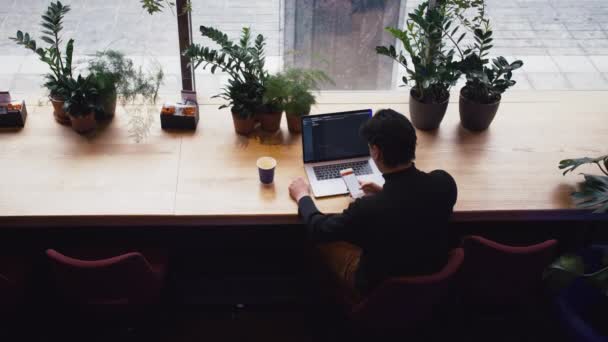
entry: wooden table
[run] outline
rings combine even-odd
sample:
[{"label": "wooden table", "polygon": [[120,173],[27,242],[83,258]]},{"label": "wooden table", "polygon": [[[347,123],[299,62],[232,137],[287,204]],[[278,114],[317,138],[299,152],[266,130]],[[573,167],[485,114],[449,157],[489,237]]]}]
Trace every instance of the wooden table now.
[{"label": "wooden table", "polygon": [[[138,144],[129,135],[127,124],[129,118],[121,109],[113,121],[93,137],[83,137],[53,121],[51,107],[30,106],[26,127],[20,131],[0,131],[0,226],[58,226],[169,225],[174,226],[244,224],[297,223],[297,206],[289,199],[288,184],[293,178],[304,175],[300,137],[288,134],[285,123],[278,134],[255,134],[248,138],[235,135],[228,111],[218,111],[216,103],[201,106],[201,118],[197,132],[167,132],[160,130],[158,117],[147,140]],[[608,150],[608,92],[511,92],[505,96],[496,119],[487,133],[470,133],[459,127],[458,102],[452,102],[438,132],[418,132],[417,167],[423,170],[443,169],[452,174],[458,183],[459,193],[454,220],[521,219],[606,219],[573,209],[569,196],[582,177],[576,175],[563,176],[557,166],[561,159],[606,154]],[[407,97],[402,92],[380,93],[337,93],[324,94],[314,112],[321,113],[364,108],[392,108],[403,113],[408,113]],[[279,160],[274,185],[265,187],[259,183],[255,161],[266,154]],[[327,213],[340,212],[348,203],[346,196],[315,201]],[[584,167],[581,172],[598,172],[592,167]]]}]

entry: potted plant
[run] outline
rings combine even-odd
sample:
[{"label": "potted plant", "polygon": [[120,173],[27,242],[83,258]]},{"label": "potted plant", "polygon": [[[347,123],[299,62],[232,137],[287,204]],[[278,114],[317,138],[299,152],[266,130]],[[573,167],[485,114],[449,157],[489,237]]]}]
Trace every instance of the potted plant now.
[{"label": "potted plant", "polygon": [[263,35],[258,35],[252,45],[251,31],[248,27],[243,28],[240,40],[238,44],[231,41],[226,34],[214,28],[201,26],[201,34],[219,45],[218,50],[192,43],[182,54],[191,59],[195,69],[202,64],[204,69],[210,65],[213,74],[218,68],[230,76],[228,83],[219,95],[214,95],[229,102],[219,107],[220,109],[227,108],[231,109],[235,130],[238,134],[247,135],[253,131],[255,123],[255,115],[264,110],[264,83],[268,73],[264,69],[265,60],[264,55],[265,42]]},{"label": "potted plant", "polygon": [[[264,101],[262,106],[257,114],[257,119],[259,120],[262,130],[269,132],[275,132],[279,130],[282,118],[283,109],[279,99],[268,98],[268,102]],[[264,94],[266,94],[268,85],[266,80],[264,88]],[[268,97],[263,96],[264,100]]]},{"label": "potted plant", "polygon": [[581,165],[590,164],[596,164],[604,175],[599,175],[583,174],[585,180],[581,185],[580,191],[572,193],[572,197],[575,203],[579,208],[588,209],[595,209],[594,213],[608,213],[608,155],[595,158],[590,158],[568,159],[560,161],[559,169],[565,169],[563,173],[565,175],[569,172],[573,171]]},{"label": "potted plant", "polygon": [[461,74],[458,68],[458,63],[453,60],[454,54],[454,48],[447,48],[443,38],[448,34],[444,28],[450,24],[451,16],[444,2],[430,9],[428,1],[424,1],[409,15],[404,30],[389,27],[385,29],[401,42],[411,61],[400,50],[399,54],[394,46],[378,46],[376,50],[378,54],[390,57],[406,69],[407,75],[402,78],[405,85],[411,84],[409,107],[413,125],[417,128],[423,130],[433,130],[438,128],[445,114],[448,105],[450,88],[455,85]]},{"label": "potted plant", "polygon": [[485,5],[482,1],[478,6],[478,15],[471,21],[464,21],[473,32],[475,43],[462,52],[459,48],[461,55],[460,70],[466,77],[466,85],[461,89],[459,107],[462,126],[470,131],[482,131],[487,129],[493,120],[499,107],[502,95],[506,90],[517,83],[512,78],[512,72],[524,65],[520,59],[510,63],[503,57],[495,58],[491,61],[487,58],[492,47],[492,32],[489,21],[485,16]]},{"label": "potted plant", "polygon": [[592,245],[573,253],[562,255],[545,270],[543,278],[550,292],[555,296],[553,301],[555,312],[565,330],[574,341],[605,341],[608,336],[608,328],[605,323],[605,310],[608,304],[608,246]]},{"label": "potted plant", "polygon": [[77,79],[69,79],[66,83],[66,87],[68,91],[68,95],[65,99],[64,109],[69,115],[73,129],[77,132],[81,134],[89,133],[96,128],[96,121],[95,114],[98,92],[95,86],[95,81],[92,74],[85,78],[79,75]]},{"label": "potted plant", "polygon": [[316,99],[312,92],[313,90],[317,90],[319,83],[324,82],[334,83],[325,73],[319,70],[308,70],[293,68],[275,75],[272,75],[267,78],[264,97],[265,101],[272,99],[279,104],[286,114],[288,128],[291,133],[301,133],[301,116],[309,115],[312,105],[316,104]]},{"label": "potted plant", "polygon": [[287,94],[288,81],[282,73],[277,73],[279,74],[267,76],[264,83],[263,104],[264,111],[258,115],[262,129],[269,132],[275,132],[280,128],[280,124]]},{"label": "potted plant", "polygon": [[62,24],[64,16],[70,11],[70,6],[58,2],[51,2],[42,16],[42,20],[41,25],[43,29],[41,39],[49,45],[44,48],[38,46],[35,40],[31,38],[31,34],[17,31],[16,36],[10,39],[30,50],[34,52],[38,55],[40,60],[48,65],[51,71],[49,74],[45,75],[46,81],[44,85],[49,91],[49,97],[54,109],[54,116],[57,122],[67,125],[70,125],[70,120],[64,109],[64,103],[67,93],[65,87],[66,83],[72,76],[72,57],[74,40],[70,39],[65,46],[65,52],[63,53],[61,47],[62,43],[61,36]]},{"label": "potted plant", "polygon": [[[89,73],[93,75],[99,96],[97,119],[108,119],[114,116],[116,110],[118,86],[126,78],[131,76],[133,71],[132,62],[124,57],[122,53],[112,50],[96,52],[95,58],[89,61],[88,68]],[[131,66],[130,70],[126,67],[129,65]]]},{"label": "potted plant", "polygon": [[129,133],[137,142],[141,142],[149,132],[157,109],[155,105],[157,101],[159,88],[163,82],[164,74],[162,67],[158,64],[149,73],[144,73],[141,67],[136,68],[133,61],[120,52],[115,50],[96,51],[95,57],[88,62],[88,72],[93,78],[98,93],[96,115],[97,121],[112,118],[119,103],[122,108],[123,112],[130,115],[129,122]]}]

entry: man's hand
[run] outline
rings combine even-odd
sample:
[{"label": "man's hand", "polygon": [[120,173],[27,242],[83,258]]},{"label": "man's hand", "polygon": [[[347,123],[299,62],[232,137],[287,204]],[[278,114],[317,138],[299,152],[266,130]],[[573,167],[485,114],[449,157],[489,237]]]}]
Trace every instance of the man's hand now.
[{"label": "man's hand", "polygon": [[297,202],[302,198],[306,196],[310,196],[310,190],[309,185],[304,178],[300,177],[299,177],[292,181],[292,182],[289,187],[289,191],[291,198]]},{"label": "man's hand", "polygon": [[373,182],[369,182],[359,181],[360,185],[361,190],[362,189],[366,196],[376,194],[382,191],[383,187]]}]

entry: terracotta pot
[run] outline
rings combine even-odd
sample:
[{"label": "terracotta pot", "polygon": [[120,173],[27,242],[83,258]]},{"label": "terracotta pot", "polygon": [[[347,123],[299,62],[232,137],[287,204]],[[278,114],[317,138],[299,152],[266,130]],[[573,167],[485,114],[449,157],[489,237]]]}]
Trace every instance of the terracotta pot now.
[{"label": "terracotta pot", "polygon": [[282,117],[282,112],[275,112],[273,113],[261,113],[257,115],[259,119],[261,126],[262,130],[269,132],[274,132],[279,131]]},{"label": "terracotta pot", "polygon": [[57,122],[63,125],[70,125],[71,123],[70,118],[64,109],[64,100],[50,96],[49,98],[52,104],[54,110],[53,114],[56,122]]},{"label": "terracotta pot", "polygon": [[83,116],[74,116],[70,115],[71,124],[73,129],[77,132],[81,134],[85,134],[90,132],[96,129],[97,124],[94,111],[88,114]]},{"label": "terracotta pot", "polygon": [[495,103],[487,104],[483,104],[472,101],[466,98],[461,89],[460,96],[459,107],[461,123],[464,128],[473,131],[484,131],[489,127],[495,117],[500,104],[500,98]]},{"label": "terracotta pot", "polygon": [[288,123],[288,129],[290,133],[299,134],[303,131],[302,130],[301,115],[294,114],[290,114],[286,113],[287,125]]},{"label": "terracotta pot", "polygon": [[434,130],[438,128],[446,112],[449,100],[449,96],[443,103],[431,103],[429,104],[418,101],[410,92],[409,110],[413,126],[421,130]]},{"label": "terracotta pot", "polygon": [[246,118],[242,118],[238,116],[234,113],[232,113],[233,121],[235,130],[237,134],[244,135],[248,135],[252,132],[253,132],[255,124],[255,120],[254,117]]}]

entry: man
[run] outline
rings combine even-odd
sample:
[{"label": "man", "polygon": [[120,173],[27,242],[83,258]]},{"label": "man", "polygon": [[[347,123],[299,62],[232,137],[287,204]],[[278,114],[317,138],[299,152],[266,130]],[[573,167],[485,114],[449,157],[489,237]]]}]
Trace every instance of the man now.
[{"label": "man", "polygon": [[324,242],[320,249],[322,255],[332,272],[357,294],[366,294],[388,277],[431,274],[440,270],[447,263],[448,251],[448,235],[446,227],[457,198],[457,188],[454,179],[444,171],[422,172],[415,167],[416,131],[407,118],[391,109],[379,111],[361,127],[361,135],[367,140],[371,156],[386,180],[383,187],[373,183],[362,183],[361,188],[367,195],[354,201],[339,215],[325,215],[319,212],[310,196],[309,184],[302,178],[295,179],[289,187],[290,195],[298,204],[300,217],[306,225],[311,239],[315,242]]}]

